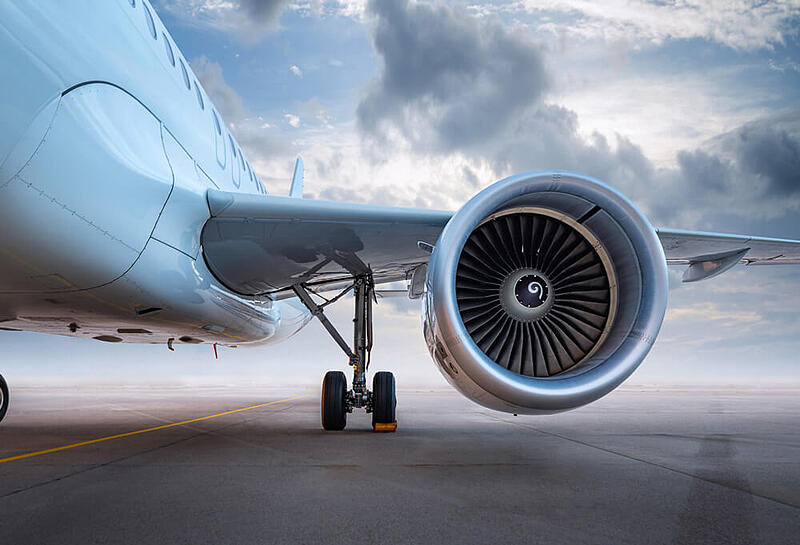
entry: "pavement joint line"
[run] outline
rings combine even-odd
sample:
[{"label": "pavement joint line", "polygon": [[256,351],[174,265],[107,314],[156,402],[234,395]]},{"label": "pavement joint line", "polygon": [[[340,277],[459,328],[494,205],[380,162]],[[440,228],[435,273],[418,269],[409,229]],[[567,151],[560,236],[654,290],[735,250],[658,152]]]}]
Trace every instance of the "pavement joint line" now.
[{"label": "pavement joint line", "polygon": [[0,496],[1,500],[21,493],[62,481],[83,474],[99,469],[145,454],[168,448],[173,446],[193,439],[203,435],[203,433],[197,433],[188,437],[184,437],[172,442],[154,447],[143,451],[130,454],[94,465],[76,470],[70,473],[40,482],[21,488]]},{"label": "pavement joint line", "polygon": [[[248,422],[256,418],[255,417],[242,421],[229,423],[212,430],[195,430],[191,427],[185,428],[191,431],[198,431],[195,434],[181,438],[166,444],[161,444],[146,450],[127,454],[117,458],[76,470],[65,475],[61,475],[45,481],[38,482],[28,486],[14,490],[6,494],[0,496],[0,500],[38,488],[60,482],[70,478],[141,456],[142,455],[155,452],[169,448],[179,444],[187,442],[202,436],[215,434],[222,430],[239,425],[243,422]],[[289,407],[280,409],[286,411]]]},{"label": "pavement joint line", "polygon": [[297,400],[309,397],[311,394],[305,395],[273,401],[265,403],[219,413],[202,417],[162,425],[100,438],[48,449],[22,454],[0,459],[0,464],[44,455],[98,443],[157,431],[207,420],[220,417],[252,410],[268,406]]},{"label": "pavement joint line", "polygon": [[674,468],[666,465],[623,453],[587,442],[544,430],[531,425],[520,422],[516,422],[489,414],[485,415],[497,421],[527,428],[542,434],[578,444],[604,452],[608,454],[619,456],[630,460],[666,470],[676,474],[706,482],[706,483],[746,494],[784,506],[800,510],[800,506],[778,499],[724,483],[719,481],[694,474],[690,472]]}]

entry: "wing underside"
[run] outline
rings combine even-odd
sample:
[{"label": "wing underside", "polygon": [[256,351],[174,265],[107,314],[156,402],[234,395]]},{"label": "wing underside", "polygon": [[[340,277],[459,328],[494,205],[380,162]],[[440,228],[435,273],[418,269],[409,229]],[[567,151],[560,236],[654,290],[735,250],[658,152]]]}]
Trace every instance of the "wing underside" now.
[{"label": "wing underside", "polygon": [[377,284],[406,279],[411,271],[427,262],[429,255],[426,244],[433,245],[452,214],[447,212],[376,206],[283,197],[235,194],[209,190],[208,199],[212,217],[203,229],[203,246],[206,262],[220,281],[235,292],[248,295],[269,295],[277,298],[292,295],[291,286],[302,283],[312,288],[333,289],[348,284],[354,276],[371,274]]}]

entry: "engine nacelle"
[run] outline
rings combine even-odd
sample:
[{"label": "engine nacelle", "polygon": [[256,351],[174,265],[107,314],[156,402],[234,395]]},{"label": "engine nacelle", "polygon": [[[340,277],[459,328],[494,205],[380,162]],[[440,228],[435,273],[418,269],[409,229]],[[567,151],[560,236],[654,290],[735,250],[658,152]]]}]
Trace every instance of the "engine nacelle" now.
[{"label": "engine nacelle", "polygon": [[665,255],[654,228],[633,203],[614,189],[590,177],[567,172],[549,171],[523,174],[506,178],[478,193],[453,216],[439,237],[428,267],[423,321],[426,341],[433,358],[448,381],[469,398],[491,409],[516,413],[552,413],[579,407],[602,397],[623,382],[644,359],[659,332],[666,309],[668,284]]}]

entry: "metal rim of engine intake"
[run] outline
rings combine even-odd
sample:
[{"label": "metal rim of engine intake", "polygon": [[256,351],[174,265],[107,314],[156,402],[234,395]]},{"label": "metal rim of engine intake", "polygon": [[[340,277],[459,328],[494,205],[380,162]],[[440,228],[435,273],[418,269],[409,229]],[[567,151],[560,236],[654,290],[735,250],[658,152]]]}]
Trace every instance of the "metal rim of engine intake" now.
[{"label": "metal rim of engine intake", "polygon": [[[446,378],[468,397],[487,407],[508,412],[533,413],[550,413],[571,409],[598,399],[618,386],[636,369],[649,351],[660,329],[666,309],[668,281],[665,256],[655,230],[640,210],[627,198],[615,189],[592,177],[563,171],[540,171],[521,174],[504,179],[478,193],[456,213],[441,234],[430,260],[424,313],[426,333],[430,351]],[[494,214],[521,207],[547,208],[575,220],[575,214],[566,212],[576,202],[586,203],[596,216],[590,230],[607,251],[620,286],[620,305],[612,327],[604,342],[592,356],[574,368],[551,377],[536,377],[521,375],[497,365],[478,347],[466,329],[460,315],[456,295],[456,274],[461,253],[468,238],[478,225]]]}]

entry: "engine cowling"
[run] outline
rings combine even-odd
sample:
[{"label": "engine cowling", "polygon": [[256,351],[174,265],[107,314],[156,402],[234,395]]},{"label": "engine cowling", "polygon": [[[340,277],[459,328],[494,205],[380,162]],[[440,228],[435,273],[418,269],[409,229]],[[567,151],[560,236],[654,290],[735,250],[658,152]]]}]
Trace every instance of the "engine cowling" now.
[{"label": "engine cowling", "polygon": [[645,358],[658,334],[666,309],[668,284],[665,255],[654,228],[634,204],[613,188],[593,178],[568,172],[549,171],[522,174],[501,180],[477,194],[452,217],[437,242],[428,267],[423,318],[425,338],[433,358],[447,380],[471,400],[496,410],[517,413],[552,413],[579,407],[602,397],[623,382]]}]

